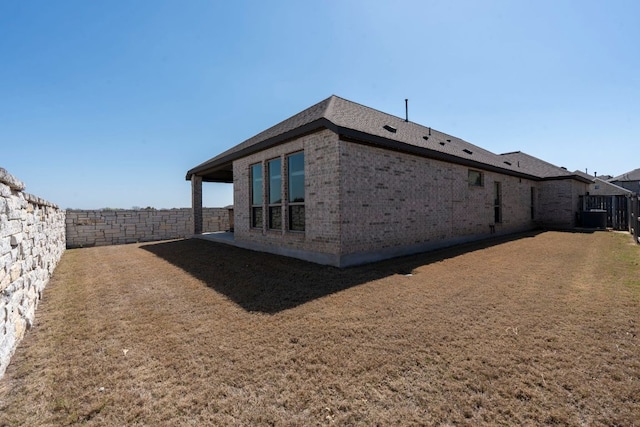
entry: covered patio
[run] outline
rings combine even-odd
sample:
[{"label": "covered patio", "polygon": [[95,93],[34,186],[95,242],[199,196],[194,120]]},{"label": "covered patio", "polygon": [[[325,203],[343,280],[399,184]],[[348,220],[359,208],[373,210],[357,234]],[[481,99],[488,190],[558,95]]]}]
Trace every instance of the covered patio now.
[{"label": "covered patio", "polygon": [[[186,179],[191,181],[193,228],[193,235],[199,235],[203,234],[203,182],[222,183],[233,184],[233,171],[232,160],[221,162],[214,162],[220,157],[226,153],[223,154],[188,171]],[[230,212],[229,222],[231,231],[233,229],[233,217]]]}]

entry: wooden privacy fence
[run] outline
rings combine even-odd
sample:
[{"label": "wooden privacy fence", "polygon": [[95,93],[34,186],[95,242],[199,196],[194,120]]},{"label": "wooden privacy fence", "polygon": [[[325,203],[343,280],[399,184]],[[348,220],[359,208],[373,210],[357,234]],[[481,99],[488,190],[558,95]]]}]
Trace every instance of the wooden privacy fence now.
[{"label": "wooden privacy fence", "polygon": [[618,230],[629,230],[630,226],[629,221],[629,204],[631,200],[627,196],[621,195],[604,196],[588,195],[586,196],[581,196],[580,204],[583,211],[602,210],[607,211],[607,216],[606,227]]},{"label": "wooden privacy fence", "polygon": [[640,195],[635,195],[630,197],[629,202],[629,231],[633,236],[636,243],[640,244]]}]

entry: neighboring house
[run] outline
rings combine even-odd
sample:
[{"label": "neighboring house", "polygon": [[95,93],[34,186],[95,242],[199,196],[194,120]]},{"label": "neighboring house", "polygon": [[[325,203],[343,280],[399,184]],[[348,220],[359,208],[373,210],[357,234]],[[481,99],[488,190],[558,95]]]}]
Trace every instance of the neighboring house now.
[{"label": "neighboring house", "polygon": [[583,196],[582,207],[583,213],[582,219],[586,219],[589,215],[588,211],[601,210],[606,211],[606,222],[604,226],[618,230],[629,230],[629,198],[634,194],[630,190],[623,188],[599,178],[594,178],[588,189],[587,195]]},{"label": "neighboring house", "polygon": [[629,172],[622,174],[607,181],[611,183],[629,190],[635,193],[640,193],[640,168]]},{"label": "neighboring house", "polygon": [[595,178],[593,182],[589,186],[588,191],[588,195],[597,196],[631,196],[634,192],[630,190],[617,185],[599,178]]},{"label": "neighboring house", "polygon": [[428,250],[489,237],[493,234],[508,234],[532,229],[538,226],[568,228],[575,226],[579,207],[579,197],[586,193],[590,180],[521,152],[497,155],[458,138],[332,95],[324,100],[188,171],[186,178],[192,182],[195,234],[201,233],[202,182],[226,182],[234,185],[234,245],[285,255],[341,267]]},{"label": "neighboring house", "polygon": [[595,172],[593,176],[589,174],[588,173],[577,170],[573,172],[574,174],[585,178],[592,182],[597,178],[603,181],[607,181],[611,179],[613,177],[610,175],[597,175]]}]

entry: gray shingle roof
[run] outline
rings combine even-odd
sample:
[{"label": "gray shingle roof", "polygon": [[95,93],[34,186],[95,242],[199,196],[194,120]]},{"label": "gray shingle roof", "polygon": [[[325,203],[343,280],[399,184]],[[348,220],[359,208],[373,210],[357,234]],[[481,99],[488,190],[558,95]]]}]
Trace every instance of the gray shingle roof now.
[{"label": "gray shingle roof", "polygon": [[635,169],[631,171],[618,176],[608,180],[610,181],[608,182],[614,182],[635,181],[640,181],[640,167],[639,169]]},{"label": "gray shingle roof", "polygon": [[[372,135],[398,143],[420,148],[436,153],[441,153],[451,157],[467,160],[504,169],[518,171],[515,167],[505,164],[499,156],[459,138],[413,122],[407,122],[403,119],[334,96],[326,118],[343,129],[348,129],[359,133],[362,138]],[[384,127],[389,125],[397,130],[395,132],[391,132]]]},{"label": "gray shingle roof", "polygon": [[521,152],[517,152],[498,155],[461,139],[436,130],[347,100],[334,95],[285,120],[192,169],[187,174],[187,180],[194,174],[202,175],[207,180],[231,182],[231,163],[236,159],[322,128],[330,129],[346,139],[390,149],[403,151],[428,157],[518,176],[540,179],[559,178],[573,178],[586,180],[563,169]]},{"label": "gray shingle roof", "polygon": [[520,151],[501,154],[502,158],[516,166],[527,173],[534,176],[541,178],[567,177],[576,176],[564,168],[562,168]]},{"label": "gray shingle roof", "polygon": [[577,170],[572,173],[587,179],[591,181],[594,181],[596,177],[594,176],[592,176],[587,173],[583,172],[579,170]]}]

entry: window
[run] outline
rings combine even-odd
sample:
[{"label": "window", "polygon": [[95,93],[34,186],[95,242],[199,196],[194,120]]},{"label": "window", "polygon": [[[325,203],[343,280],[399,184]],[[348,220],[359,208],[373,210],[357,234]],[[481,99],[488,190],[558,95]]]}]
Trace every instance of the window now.
[{"label": "window", "polygon": [[468,181],[470,186],[477,186],[481,187],[484,186],[484,175],[482,172],[474,170],[468,170]]},{"label": "window", "polygon": [[530,193],[531,205],[530,210],[531,220],[534,220],[535,216],[535,187],[531,187],[530,189]]},{"label": "window", "polygon": [[255,164],[250,167],[251,173],[251,226],[255,228],[262,228],[263,224],[263,183],[262,164]]},{"label": "window", "polygon": [[252,228],[262,228],[266,225],[267,229],[274,230],[305,231],[305,181],[304,152],[298,152],[289,155],[250,165],[250,184],[251,202],[250,223]]},{"label": "window", "polygon": [[501,203],[502,201],[501,186],[501,182],[494,182],[494,223],[501,223],[502,221]]},{"label": "window", "polygon": [[304,156],[304,152],[293,154],[287,157],[288,187],[288,208],[289,230],[294,231],[305,231],[305,193]]},{"label": "window", "polygon": [[281,170],[282,162],[280,158],[268,161],[269,194],[268,201],[268,228],[273,229],[282,229],[282,174]]}]

